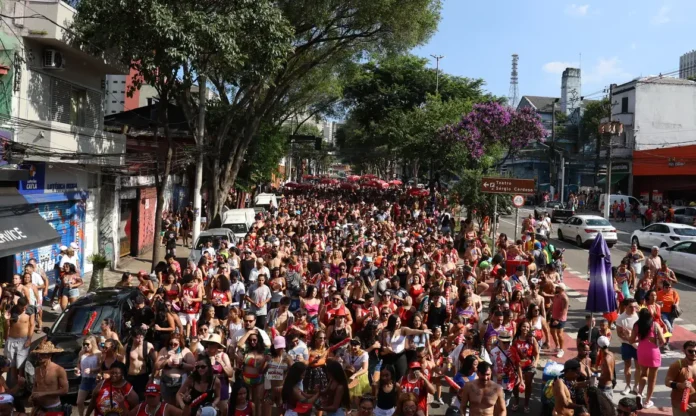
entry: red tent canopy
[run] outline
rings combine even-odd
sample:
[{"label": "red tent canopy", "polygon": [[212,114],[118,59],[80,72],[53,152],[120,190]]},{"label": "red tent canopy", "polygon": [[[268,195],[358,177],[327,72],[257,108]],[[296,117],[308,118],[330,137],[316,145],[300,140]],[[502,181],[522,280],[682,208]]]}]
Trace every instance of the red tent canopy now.
[{"label": "red tent canopy", "polygon": [[295,182],[289,182],[285,183],[284,187],[289,188],[298,188],[299,186],[300,185]]},{"label": "red tent canopy", "polygon": [[395,186],[399,186],[403,185],[403,182],[399,180],[393,180],[388,182],[390,183],[388,184]]}]

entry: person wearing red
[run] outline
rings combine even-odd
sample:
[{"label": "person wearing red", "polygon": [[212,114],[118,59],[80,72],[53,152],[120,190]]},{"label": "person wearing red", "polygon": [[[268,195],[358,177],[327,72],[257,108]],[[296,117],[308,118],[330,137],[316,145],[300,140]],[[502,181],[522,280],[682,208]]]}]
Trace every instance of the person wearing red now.
[{"label": "person wearing red", "polygon": [[320,313],[321,321],[324,325],[328,327],[336,313],[340,311],[347,315],[347,324],[352,325],[353,321],[352,317],[348,309],[345,305],[341,296],[337,291],[330,296],[330,303],[324,307]]},{"label": "person wearing red", "polygon": [[418,399],[418,406],[427,416],[428,408],[428,394],[436,394],[435,386],[431,383],[426,374],[422,370],[421,362],[415,361],[409,364],[409,370],[399,383],[400,387],[400,393],[413,393]]},{"label": "person wearing red", "polygon": [[[524,409],[525,413],[529,413],[529,405],[532,389],[532,383],[534,378],[536,365],[538,361],[539,355],[538,343],[534,337],[529,321],[523,321],[519,326],[510,349],[511,360],[515,363],[517,374],[519,379],[524,381],[524,392],[525,396]],[[512,391],[515,398],[515,404],[511,406],[511,411],[517,409],[519,405],[519,385]]]},{"label": "person wearing red", "polygon": [[180,320],[185,329],[187,339],[188,338],[195,335],[195,329],[191,330],[199,318],[199,313],[203,295],[199,285],[190,274],[183,277],[182,281],[183,285],[182,290],[182,311],[179,315]]},{"label": "person wearing red", "polygon": [[94,390],[93,396],[86,413],[87,416],[91,415],[93,410],[97,416],[102,416],[115,411],[122,412],[127,412],[138,404],[138,396],[131,384],[126,381],[124,377],[126,370],[125,364],[119,361],[115,361],[108,371],[110,377],[104,380],[100,386]]},{"label": "person wearing red", "polygon": [[138,406],[131,409],[128,416],[181,416],[182,411],[176,407],[168,404],[161,400],[161,393],[159,385],[152,383],[147,385],[145,392],[145,402],[139,404]]}]

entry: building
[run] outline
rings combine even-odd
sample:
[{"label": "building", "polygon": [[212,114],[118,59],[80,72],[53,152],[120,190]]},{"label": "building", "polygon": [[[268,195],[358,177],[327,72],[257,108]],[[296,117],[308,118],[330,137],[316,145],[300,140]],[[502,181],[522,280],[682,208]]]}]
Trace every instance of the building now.
[{"label": "building", "polygon": [[337,131],[343,123],[332,121],[323,121],[319,126],[322,131],[323,141],[334,147],[336,140],[335,136]]},{"label": "building", "polygon": [[566,68],[563,73],[562,77],[560,111],[566,115],[569,115],[578,107],[581,102],[581,70],[578,68]]},{"label": "building", "polygon": [[128,96],[128,92],[132,87],[133,83],[132,81],[134,76],[137,76],[138,72],[132,69],[128,75],[107,75],[105,81],[105,115],[110,115],[134,109],[143,106],[140,102],[141,89],[134,90],[132,96]]},{"label": "building", "polygon": [[[689,148],[685,146],[696,142],[696,82],[678,78],[654,77],[643,77],[614,87],[611,99],[613,120],[621,122],[625,128],[623,134],[613,139],[612,160],[615,165],[627,165],[626,174],[619,180],[625,180],[624,186],[618,189],[633,195],[660,193],[671,199],[677,199],[687,194],[696,193],[696,177],[687,178],[686,172],[679,163],[689,165],[693,163],[689,158]],[[621,185],[618,179],[612,178],[612,186]],[[676,158],[675,162],[670,162],[670,158]],[[664,180],[667,175],[670,180]]]},{"label": "building", "polygon": [[[76,10],[60,0],[46,0],[30,2],[10,0],[2,3],[3,23],[0,38],[3,51],[0,55],[0,113],[5,121],[3,126],[14,145],[22,145],[27,150],[22,168],[29,170],[30,177],[19,182],[19,192],[57,232],[60,238],[58,243],[25,250],[15,255],[16,271],[30,258],[36,258],[54,283],[56,276],[53,269],[60,245],[77,244],[80,273],[91,272],[92,265],[86,259],[98,249],[98,214],[101,206],[100,191],[103,170],[120,167],[124,162],[126,140],[124,135],[104,131],[105,78],[107,74],[128,74],[128,69],[106,55],[94,55],[86,52],[78,45],[71,42],[65,27],[69,27]],[[46,18],[27,18],[23,16],[42,16]]]},{"label": "building", "polygon": [[686,53],[680,57],[679,68],[679,78],[684,79],[696,76],[696,50]]}]

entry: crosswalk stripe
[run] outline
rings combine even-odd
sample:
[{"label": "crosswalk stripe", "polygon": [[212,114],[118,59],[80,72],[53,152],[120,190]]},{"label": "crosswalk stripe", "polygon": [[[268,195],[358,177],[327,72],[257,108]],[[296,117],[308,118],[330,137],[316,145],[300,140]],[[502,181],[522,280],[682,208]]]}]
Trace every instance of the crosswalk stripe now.
[{"label": "crosswalk stripe", "polygon": [[578,302],[582,303],[586,303],[587,301],[587,297],[580,297],[576,299]]},{"label": "crosswalk stripe", "polygon": [[567,291],[566,294],[570,297],[578,297],[582,296],[582,294],[576,291],[570,290],[572,291]]},{"label": "crosswalk stripe", "polygon": [[695,332],[696,330],[696,325],[692,324],[680,324],[681,327],[689,331]]}]

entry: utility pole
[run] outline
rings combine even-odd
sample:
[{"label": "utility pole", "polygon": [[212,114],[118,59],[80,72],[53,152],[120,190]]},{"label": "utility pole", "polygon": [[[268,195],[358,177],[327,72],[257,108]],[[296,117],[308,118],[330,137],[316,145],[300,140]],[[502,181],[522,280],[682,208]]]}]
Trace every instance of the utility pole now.
[{"label": "utility pole", "polygon": [[436,94],[440,93],[439,92],[439,61],[445,57],[444,55],[437,55],[431,54],[431,58],[432,56],[436,61]]},{"label": "utility pole", "polygon": [[[551,141],[550,178],[549,183],[555,187],[559,186],[557,182],[558,176],[556,170],[556,162],[555,141],[556,133],[555,135],[556,115],[556,108],[557,100],[554,100],[552,104],[552,116]],[[551,200],[554,200],[554,194],[551,195]]]},{"label": "utility pole", "polygon": [[[192,234],[192,244],[194,244],[201,231],[202,199],[202,185],[203,173],[204,153],[205,131],[205,118],[207,91],[207,77],[204,75],[199,75],[198,81],[199,95],[198,99],[199,111],[195,137],[197,152],[197,158],[194,191],[194,218]],[[211,213],[207,212],[207,222],[211,221]],[[221,201],[223,204],[225,201]]]},{"label": "utility pole", "polygon": [[[612,137],[614,133],[613,129],[610,127],[608,137],[607,160],[606,186],[606,193],[604,211],[604,217],[609,220],[610,206],[611,184],[612,154]],[[609,112],[608,121],[609,126],[613,125],[612,124],[612,118],[613,108],[612,101],[614,84],[610,84],[609,93]]]}]

